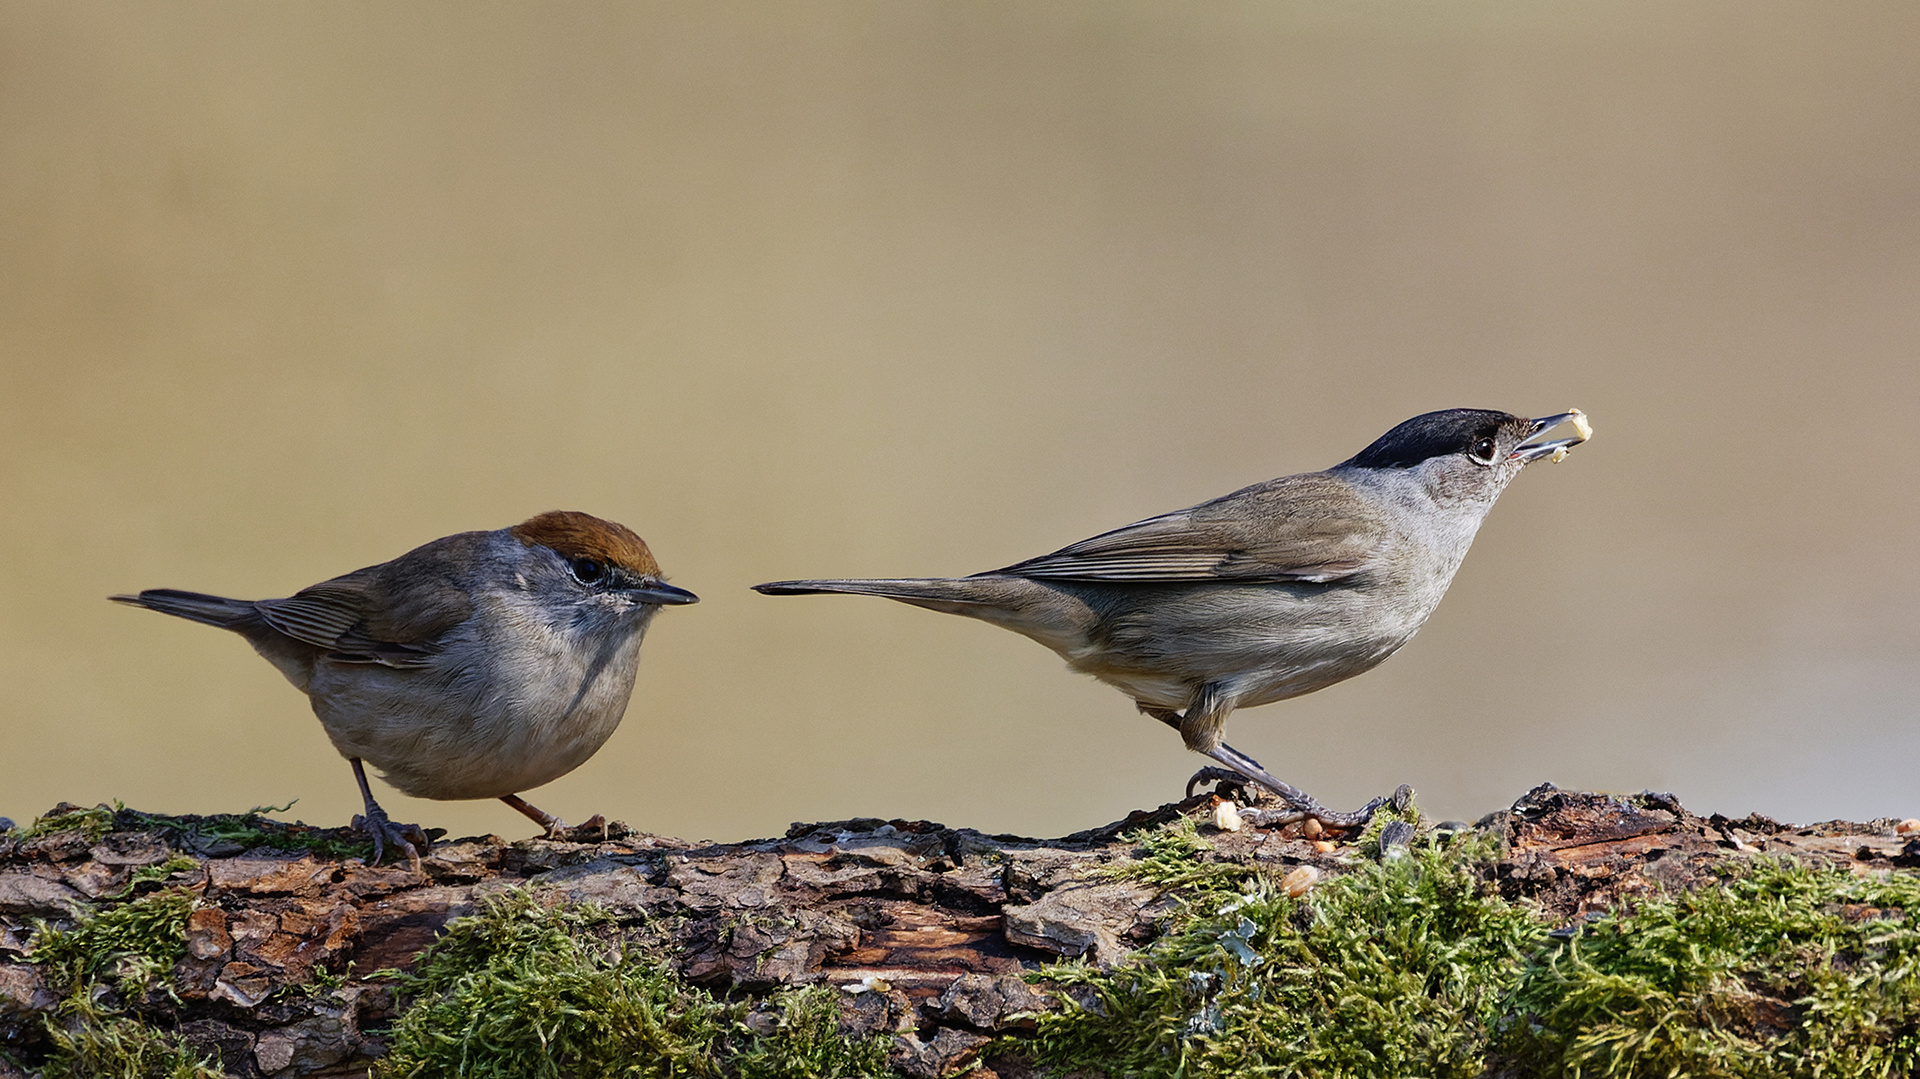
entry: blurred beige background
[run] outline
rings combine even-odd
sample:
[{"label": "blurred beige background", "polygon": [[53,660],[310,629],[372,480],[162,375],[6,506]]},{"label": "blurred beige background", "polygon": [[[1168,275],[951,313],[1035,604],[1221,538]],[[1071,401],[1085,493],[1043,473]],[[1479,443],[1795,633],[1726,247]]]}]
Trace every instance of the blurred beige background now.
[{"label": "blurred beige background", "polygon": [[[994,567],[1255,481],[1338,462],[1408,415],[1449,405],[1592,413],[1599,435],[1559,467],[1533,467],[1506,495],[1427,630],[1384,668],[1317,695],[1235,715],[1229,740],[1338,807],[1411,781],[1430,812],[1473,818],[1542,781],[1620,791],[1671,789],[1696,810],[1806,818],[1920,814],[1920,566],[1920,63],[1920,8],[1910,4],[1587,3],[90,4],[0,6],[0,812],[25,821],[60,799],[204,813],[300,799],[288,816],[343,824],[359,798],[304,700],[236,637],[104,601],[144,586],[277,596],[458,530],[501,527],[548,508],[579,508],[632,524],[700,603],[656,622],[626,724],[593,762],[531,797],[571,820],[599,811],[671,835],[736,839],[845,815],[925,817],[994,830],[1057,835],[1174,798],[1198,759],[1121,697],[1012,633],[873,599],[757,597],[748,584],[794,576],[959,574]],[[529,831],[498,803],[420,803],[386,792],[393,815],[465,833]]]}]

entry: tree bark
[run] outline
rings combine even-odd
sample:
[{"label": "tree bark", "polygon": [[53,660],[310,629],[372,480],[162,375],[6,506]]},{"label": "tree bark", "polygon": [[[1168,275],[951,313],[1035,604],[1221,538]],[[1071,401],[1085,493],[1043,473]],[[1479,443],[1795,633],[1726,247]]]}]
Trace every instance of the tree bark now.
[{"label": "tree bark", "polygon": [[[1181,897],[1116,871],[1138,855],[1132,832],[1191,816],[1212,848],[1206,859],[1338,875],[1362,857],[1357,847],[1302,836],[1299,824],[1278,830],[1215,828],[1215,796],[1204,795],[1057,840],[1035,840],[917,821],[864,819],[795,826],[782,838],[731,844],[691,844],[614,825],[557,839],[471,838],[439,842],[419,865],[382,865],[273,846],[353,840],[349,832],[255,821],[271,845],[210,838],[209,819],[102,810],[96,828],[0,837],[0,1048],[28,1065],[47,1050],[44,1018],[59,1003],[42,965],[26,961],[38,924],[59,927],[159,889],[185,889],[195,897],[181,957],[161,989],[125,1006],[243,1077],[359,1076],[385,1051],[385,1030],[400,1003],[376,970],[407,967],[443,926],[493,891],[529,886],[546,901],[593,901],[624,920],[668,927],[676,967],[687,981],[740,995],[823,981],[842,990],[843,1030],[893,1037],[892,1067],[906,1076],[948,1076],[973,1065],[995,1034],[1019,1035],[1053,999],[1022,975],[1063,956],[1109,965],[1155,939]],[[1920,847],[1886,821],[1793,827],[1762,818],[1696,817],[1667,794],[1624,798],[1560,791],[1546,784],[1477,824],[1506,844],[1488,879],[1508,898],[1529,900],[1562,925],[1654,890],[1699,886],[1727,861],[1784,853],[1862,868],[1920,865]],[[1017,1053],[1001,1053],[973,1074],[985,1077],[1032,1074]]]}]

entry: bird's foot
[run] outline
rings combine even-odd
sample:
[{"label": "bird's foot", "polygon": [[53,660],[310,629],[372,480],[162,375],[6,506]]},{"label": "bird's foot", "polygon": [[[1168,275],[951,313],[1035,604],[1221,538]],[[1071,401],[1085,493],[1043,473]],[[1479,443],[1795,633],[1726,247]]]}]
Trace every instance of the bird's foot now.
[{"label": "bird's foot", "polygon": [[[1222,742],[1215,743],[1211,749],[1201,749],[1205,743],[1189,740],[1189,745],[1217,761],[1224,768],[1204,767],[1188,782],[1187,792],[1190,797],[1198,784],[1209,781],[1240,786],[1244,791],[1250,783],[1271,792],[1287,804],[1285,809],[1259,811],[1273,825],[1282,825],[1309,819],[1316,820],[1328,829],[1351,830],[1365,827],[1379,807],[1388,801],[1384,798],[1376,798],[1354,813],[1341,813],[1326,808],[1304,792],[1276,778],[1250,757]],[[1140,712],[1188,734],[1183,713],[1139,703]]]},{"label": "bird's foot", "polygon": [[[1364,829],[1381,807],[1390,807],[1397,813],[1403,813],[1413,805],[1414,792],[1410,785],[1401,784],[1391,796],[1373,798],[1360,809],[1351,813],[1340,813],[1325,809],[1309,796],[1301,794],[1299,802],[1289,801],[1288,807],[1278,809],[1242,808],[1238,814],[1241,820],[1259,827],[1276,827],[1303,821],[1313,822],[1323,829],[1350,831]],[[1405,846],[1411,839],[1413,832],[1410,825],[1404,826],[1404,833],[1392,831],[1405,823],[1397,821],[1387,827],[1395,837],[1392,843],[1383,838],[1383,848],[1394,845]]]},{"label": "bird's foot", "polygon": [[1200,769],[1186,782],[1186,797],[1193,798],[1198,787],[1206,783],[1217,784],[1213,793],[1225,797],[1229,791],[1240,794],[1243,800],[1252,781],[1244,775],[1231,769],[1218,766],[1207,766]]},{"label": "bird's foot", "polygon": [[374,849],[369,865],[380,865],[389,844],[399,853],[404,853],[412,870],[416,873],[421,872],[421,856],[431,848],[431,840],[418,824],[399,824],[391,821],[377,804],[369,803],[367,815],[356,815],[352,821],[352,827],[367,834],[371,838]]},{"label": "bird's foot", "polygon": [[[1272,776],[1256,761],[1222,742],[1207,753],[1239,779],[1243,788],[1250,783],[1273,793],[1285,803],[1285,808],[1251,811],[1242,817],[1262,826],[1278,826],[1306,820],[1318,821],[1324,828],[1347,831],[1364,828],[1378,809],[1390,800],[1384,797],[1372,799],[1358,811],[1344,813],[1328,809],[1304,792]],[[1209,768],[1201,771],[1189,785],[1204,781],[1209,774],[1220,770]],[[1406,798],[1411,799],[1411,788],[1404,788]]]},{"label": "bird's foot", "polygon": [[570,838],[570,833],[599,831],[603,840],[607,837],[609,823],[603,815],[596,814],[576,827],[570,826],[562,819],[536,807],[515,795],[507,795],[499,799],[543,827],[547,839],[560,840]]},{"label": "bird's foot", "polygon": [[564,820],[554,820],[558,827],[547,833],[547,839],[590,839],[597,830],[602,844],[607,840],[607,818],[598,814],[593,814],[575,826],[568,826]]},{"label": "bird's foot", "polygon": [[1305,821],[1314,821],[1329,831],[1353,831],[1365,828],[1377,810],[1389,800],[1383,797],[1376,797],[1356,811],[1345,813],[1328,809],[1309,797],[1304,797],[1301,803],[1289,803],[1286,807],[1267,809],[1255,807],[1238,810],[1242,820],[1259,827],[1278,827]]},{"label": "bird's foot", "polygon": [[363,798],[365,814],[353,818],[352,827],[369,835],[375,847],[369,865],[377,865],[382,861],[386,847],[390,843],[398,850],[404,852],[414,873],[421,873],[421,855],[431,847],[431,840],[418,824],[394,824],[373,797],[365,776],[362,760],[358,758],[348,758]]}]

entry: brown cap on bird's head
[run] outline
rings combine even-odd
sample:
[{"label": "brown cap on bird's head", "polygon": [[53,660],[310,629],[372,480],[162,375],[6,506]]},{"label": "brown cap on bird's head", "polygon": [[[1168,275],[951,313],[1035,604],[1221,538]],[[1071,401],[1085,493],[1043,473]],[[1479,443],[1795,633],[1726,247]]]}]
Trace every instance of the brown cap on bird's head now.
[{"label": "brown cap on bird's head", "polygon": [[584,558],[622,568],[642,576],[657,578],[661,571],[645,542],[636,533],[620,524],[575,511],[551,511],[536,516],[508,530],[511,535],[525,544],[548,547],[567,559]]}]

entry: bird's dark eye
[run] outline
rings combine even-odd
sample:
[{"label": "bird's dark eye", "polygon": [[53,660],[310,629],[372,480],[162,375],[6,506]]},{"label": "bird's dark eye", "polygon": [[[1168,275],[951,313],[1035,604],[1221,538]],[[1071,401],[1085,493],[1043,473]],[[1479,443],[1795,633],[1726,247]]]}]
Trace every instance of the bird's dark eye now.
[{"label": "bird's dark eye", "polygon": [[577,558],[569,561],[569,570],[576,580],[585,585],[597,585],[606,579],[607,573],[606,568],[599,563],[587,558]]},{"label": "bird's dark eye", "polygon": [[1495,439],[1491,437],[1482,437],[1475,442],[1471,451],[1472,458],[1481,464],[1492,464],[1496,449]]}]

